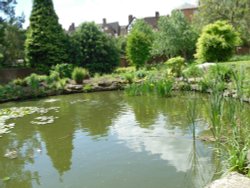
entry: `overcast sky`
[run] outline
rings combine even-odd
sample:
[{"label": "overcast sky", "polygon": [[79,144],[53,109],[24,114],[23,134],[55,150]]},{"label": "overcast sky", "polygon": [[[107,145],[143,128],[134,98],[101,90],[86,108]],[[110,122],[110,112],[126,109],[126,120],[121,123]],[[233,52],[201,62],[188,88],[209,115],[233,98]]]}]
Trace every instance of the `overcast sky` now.
[{"label": "overcast sky", "polygon": [[[159,11],[160,15],[165,15],[170,14],[171,10],[185,3],[196,4],[197,0],[53,0],[54,4],[54,7],[59,18],[59,21],[66,30],[73,21],[77,25],[83,22],[88,21],[93,21],[97,23],[101,23],[103,18],[106,18],[108,23],[109,22],[119,21],[120,25],[126,25],[128,21],[128,15],[131,14],[138,18],[152,16],[154,16],[156,11]],[[25,19],[26,21],[24,25],[25,29],[29,23],[29,18],[32,6],[32,0],[17,0],[18,3],[16,7],[16,12],[18,16],[23,12],[25,15]]]}]

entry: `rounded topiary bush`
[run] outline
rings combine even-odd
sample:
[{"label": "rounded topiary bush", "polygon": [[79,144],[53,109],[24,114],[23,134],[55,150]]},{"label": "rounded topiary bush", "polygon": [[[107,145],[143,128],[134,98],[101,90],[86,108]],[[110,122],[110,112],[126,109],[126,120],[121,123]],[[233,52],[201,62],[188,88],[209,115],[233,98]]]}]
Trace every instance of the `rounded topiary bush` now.
[{"label": "rounded topiary bush", "polygon": [[76,67],[76,69],[75,67],[72,73],[72,79],[75,80],[76,83],[78,84],[82,84],[83,80],[87,78],[89,78],[89,73],[87,69],[81,68],[80,67]]},{"label": "rounded topiary bush", "polygon": [[235,47],[240,44],[241,40],[239,35],[233,27],[233,26],[229,24],[225,21],[218,21],[214,23],[206,26],[205,26],[199,39],[198,38],[197,47],[197,52],[194,56],[199,60],[203,62],[212,62],[225,61],[227,60],[233,55]]}]

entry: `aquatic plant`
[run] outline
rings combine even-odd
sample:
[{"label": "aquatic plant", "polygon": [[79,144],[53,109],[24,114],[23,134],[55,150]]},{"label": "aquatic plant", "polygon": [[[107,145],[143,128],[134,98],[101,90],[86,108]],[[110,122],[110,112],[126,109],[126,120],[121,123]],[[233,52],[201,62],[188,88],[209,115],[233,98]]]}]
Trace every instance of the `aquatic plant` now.
[{"label": "aquatic plant", "polygon": [[171,96],[173,87],[173,81],[169,80],[159,80],[161,81],[157,81],[155,84],[156,91],[157,95],[161,96],[162,97],[167,97]]},{"label": "aquatic plant", "polygon": [[156,81],[150,80],[146,80],[140,83],[134,83],[125,88],[125,91],[128,95],[133,96],[138,96],[142,95],[155,94],[162,97],[167,97],[171,96],[173,88],[173,81],[171,80],[160,80]]},{"label": "aquatic plant", "polygon": [[76,82],[78,84],[82,84],[82,81],[87,78],[89,77],[89,73],[87,69],[81,68],[80,67],[76,67],[76,69],[75,67],[72,73],[72,77]]},{"label": "aquatic plant", "polygon": [[52,110],[56,112],[58,112],[59,107],[42,108],[34,107],[14,107],[10,108],[0,109],[0,137],[4,134],[8,134],[13,127],[14,129],[15,123],[11,123],[7,124],[6,122],[12,119],[21,118],[19,117],[24,117],[24,116],[36,113],[41,114],[45,114]]}]

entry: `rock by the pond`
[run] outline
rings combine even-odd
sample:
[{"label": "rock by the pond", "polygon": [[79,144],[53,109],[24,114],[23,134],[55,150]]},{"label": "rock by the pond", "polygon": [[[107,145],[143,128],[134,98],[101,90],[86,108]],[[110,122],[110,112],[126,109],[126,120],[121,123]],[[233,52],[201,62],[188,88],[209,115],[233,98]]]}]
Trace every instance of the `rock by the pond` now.
[{"label": "rock by the pond", "polygon": [[73,84],[68,84],[65,89],[64,92],[67,93],[71,93],[82,92],[83,90],[83,85],[79,84],[81,85]]},{"label": "rock by the pond", "polygon": [[214,66],[217,64],[215,63],[208,62],[201,64],[197,65],[197,67],[205,71],[207,71],[209,67]]},{"label": "rock by the pond", "polygon": [[220,179],[216,180],[204,188],[250,188],[250,179],[236,172],[233,172]]}]

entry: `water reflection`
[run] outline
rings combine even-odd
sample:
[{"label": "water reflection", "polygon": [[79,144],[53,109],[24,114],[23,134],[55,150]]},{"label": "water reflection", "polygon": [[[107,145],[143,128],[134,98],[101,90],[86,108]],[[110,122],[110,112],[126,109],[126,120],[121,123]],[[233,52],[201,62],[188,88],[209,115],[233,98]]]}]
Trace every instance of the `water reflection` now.
[{"label": "water reflection", "polygon": [[[171,130],[165,128],[165,122],[169,123],[167,118],[162,115],[159,115],[156,120],[155,124],[151,125],[151,129],[145,129],[135,125],[136,120],[130,117],[133,116],[133,112],[129,111],[127,114],[123,115],[117,120],[112,128],[112,133],[117,135],[118,139],[122,141],[131,149],[136,152],[146,151],[153,155],[159,155],[162,160],[166,160],[171,165],[175,167],[177,171],[187,172],[190,168],[190,164],[186,160],[192,150],[193,147],[191,138],[183,135],[179,129]],[[208,161],[210,156],[201,156],[201,161]]]},{"label": "water reflection", "polygon": [[[38,115],[34,115],[16,120],[17,125],[11,134],[4,136],[0,141],[0,178],[11,177],[10,181],[6,182],[0,181],[0,187],[8,188],[17,187],[23,188],[40,187],[82,187],[83,182],[86,187],[105,187],[109,188],[116,187],[122,180],[124,184],[119,187],[139,187],[135,185],[146,187],[180,187],[175,182],[180,182],[189,187],[199,187],[208,181],[215,170],[215,166],[213,160],[214,152],[203,143],[193,139],[186,116],[187,100],[189,96],[179,96],[172,98],[137,97],[133,98],[125,97],[120,92],[105,92],[107,93],[84,94],[57,97],[49,103],[42,100],[15,104],[15,106],[37,106],[50,107],[55,106],[60,107],[59,113],[49,111],[48,116],[55,116],[59,117],[53,124],[41,126],[29,124]],[[7,149],[17,149],[19,154],[17,159],[11,160],[3,157]],[[198,100],[199,116],[202,116],[204,99]],[[208,125],[203,121],[199,120],[197,134]],[[143,184],[146,178],[149,184]],[[100,177],[98,169],[102,172]],[[173,177],[170,181],[167,177]]]}]

